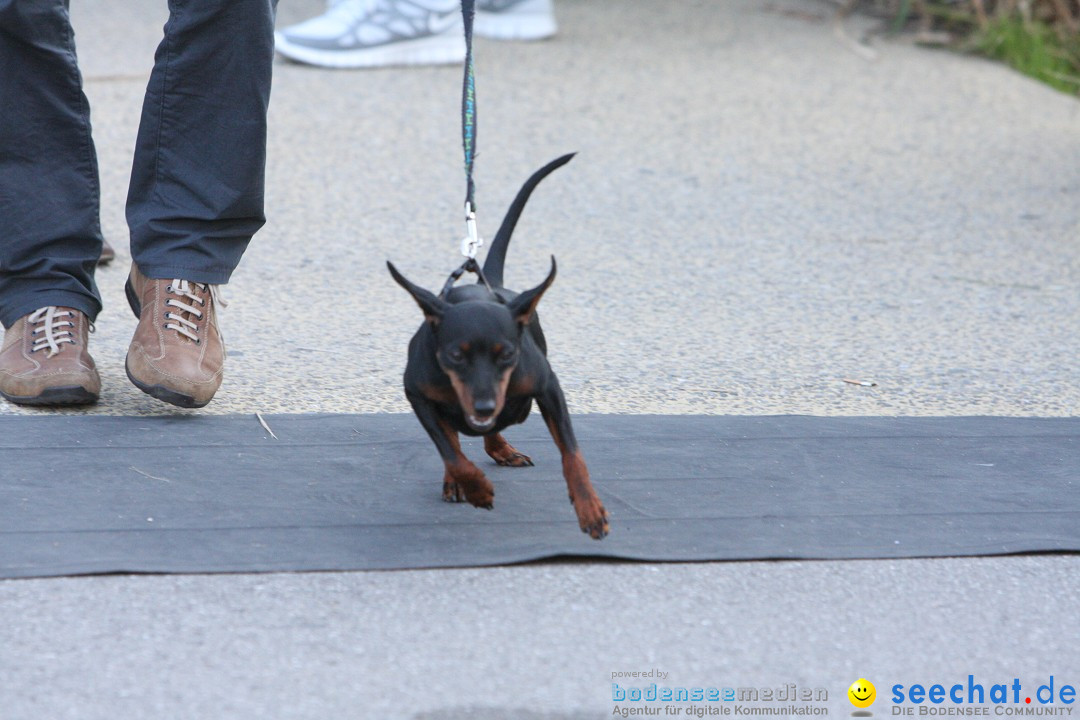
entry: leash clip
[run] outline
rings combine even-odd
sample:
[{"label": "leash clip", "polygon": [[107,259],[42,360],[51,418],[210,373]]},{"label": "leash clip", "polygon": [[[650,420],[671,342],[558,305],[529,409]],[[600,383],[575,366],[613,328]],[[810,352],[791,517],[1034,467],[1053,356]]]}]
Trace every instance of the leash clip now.
[{"label": "leash clip", "polygon": [[467,258],[474,259],[478,248],[483,245],[483,240],[479,237],[476,222],[476,216],[475,211],[471,203],[467,201],[465,202],[467,236],[461,240],[461,254]]}]

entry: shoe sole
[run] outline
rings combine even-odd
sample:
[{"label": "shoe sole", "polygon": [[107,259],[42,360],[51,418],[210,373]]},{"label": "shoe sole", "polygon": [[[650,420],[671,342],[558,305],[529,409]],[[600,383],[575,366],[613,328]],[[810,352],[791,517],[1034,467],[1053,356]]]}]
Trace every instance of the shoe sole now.
[{"label": "shoe sole", "polygon": [[51,406],[84,405],[98,403],[99,396],[83,387],[78,385],[47,388],[38,395],[34,396],[16,396],[0,391],[0,395],[10,402],[20,405],[33,406]]},{"label": "shoe sole", "polygon": [[133,376],[125,361],[125,370],[128,378],[137,388],[154,398],[181,408],[195,409],[204,407],[211,401],[197,402],[191,397],[161,385],[150,385],[142,382]]},{"label": "shoe sole", "polygon": [[465,40],[459,35],[452,36],[440,35],[368,48],[350,50],[342,49],[329,50],[309,47],[291,42],[280,32],[275,34],[275,48],[278,53],[291,60],[315,66],[333,68],[366,68],[411,65],[434,65],[460,63],[465,59]]},{"label": "shoe sole", "polygon": [[557,33],[557,25],[551,12],[538,12],[534,13],[520,12],[502,14],[477,11],[474,22],[474,31],[476,35],[487,38],[501,40],[539,40],[549,38]]},{"label": "shoe sole", "polygon": [[[147,384],[134,377],[125,360],[125,371],[132,384],[145,393],[159,400],[182,408],[195,409],[206,406],[210,401],[196,402],[194,398],[164,386]],[[129,278],[125,284],[125,294],[135,317],[141,319],[141,304],[132,286]]]}]

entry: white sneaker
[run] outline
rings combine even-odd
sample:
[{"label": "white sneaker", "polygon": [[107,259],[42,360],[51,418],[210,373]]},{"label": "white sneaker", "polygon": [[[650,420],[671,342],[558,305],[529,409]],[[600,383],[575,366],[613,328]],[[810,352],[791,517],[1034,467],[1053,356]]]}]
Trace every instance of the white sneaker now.
[{"label": "white sneaker", "polygon": [[286,57],[303,63],[332,68],[351,68],[399,65],[460,63],[466,57],[459,0],[339,0],[331,4],[324,14],[274,33],[276,50]]},{"label": "white sneaker", "polygon": [[553,36],[557,30],[553,9],[552,0],[477,0],[474,27],[475,35],[502,40],[537,40]]}]

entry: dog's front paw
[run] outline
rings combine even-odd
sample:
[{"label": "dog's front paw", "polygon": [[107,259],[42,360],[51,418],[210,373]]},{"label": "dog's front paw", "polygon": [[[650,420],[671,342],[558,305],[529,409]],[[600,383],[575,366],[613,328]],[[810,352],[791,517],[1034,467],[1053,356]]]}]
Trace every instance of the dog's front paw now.
[{"label": "dog's front paw", "polygon": [[466,498],[473,506],[489,510],[493,510],[494,494],[493,488],[489,482],[486,489],[482,488],[472,493],[466,493]]},{"label": "dog's front paw", "polygon": [[573,501],[574,508],[579,520],[579,525],[582,531],[588,534],[595,540],[600,540],[609,534],[609,517],[600,499],[594,496]]},{"label": "dog's front paw", "polygon": [[449,502],[458,502],[467,501],[474,506],[489,509],[493,509],[494,493],[493,486],[480,469],[471,463],[467,465],[459,465],[449,468],[444,478],[443,489],[443,500]]}]

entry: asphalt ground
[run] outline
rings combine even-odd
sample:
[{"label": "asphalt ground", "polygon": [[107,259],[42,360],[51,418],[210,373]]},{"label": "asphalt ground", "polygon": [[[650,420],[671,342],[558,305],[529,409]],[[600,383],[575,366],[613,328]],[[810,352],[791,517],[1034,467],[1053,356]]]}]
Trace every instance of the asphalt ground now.
[{"label": "asphalt ground", "polygon": [[[1080,216],[1080,103],[1001,66],[877,36],[873,17],[853,16],[838,35],[831,4],[806,0],[759,2],[557,0],[560,35],[544,44],[477,42],[480,226],[490,236],[519,184],[539,165],[568,150],[580,154],[535,192],[509,252],[507,282],[520,288],[540,282],[554,253],[560,277],[541,305],[553,361],[575,413],[1075,416],[1080,405]],[[556,562],[506,568],[360,573],[94,577],[0,582],[0,603],[8,620],[0,639],[0,718],[252,717],[297,718],[595,718],[612,716],[612,673],[661,669],[674,685],[827,687],[832,716],[851,712],[843,692],[859,676],[877,683],[882,699],[893,683],[1008,682],[1080,682],[1075,557],[1044,555],[1006,558],[683,564]],[[228,286],[222,322],[230,353],[224,388],[205,413],[408,412],[399,387],[405,346],[420,314],[383,269],[388,258],[418,283],[437,288],[455,264],[464,186],[458,122],[459,68],[333,72],[278,62],[271,105],[266,225]],[[123,206],[141,99],[165,14],[164,3],[85,0],[71,7],[102,170],[102,225],[120,258],[98,274],[106,305],[91,344],[105,388],[94,414],[161,415],[179,413],[143,395],[124,378],[123,359],[134,324],[121,293],[128,262]],[[279,26],[319,13],[320,2],[282,2]],[[40,413],[3,405],[2,414]]]}]

